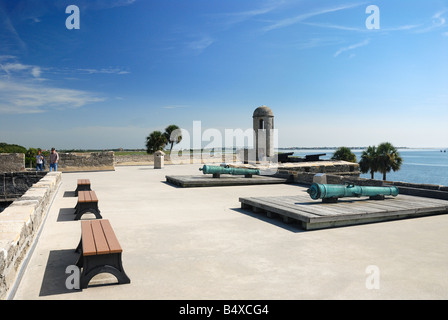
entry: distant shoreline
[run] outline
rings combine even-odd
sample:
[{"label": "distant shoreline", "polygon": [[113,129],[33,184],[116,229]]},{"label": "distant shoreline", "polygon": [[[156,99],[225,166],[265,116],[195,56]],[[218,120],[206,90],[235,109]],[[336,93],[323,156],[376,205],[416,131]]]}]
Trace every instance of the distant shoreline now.
[{"label": "distant shoreline", "polygon": [[[132,149],[114,148],[112,149],[60,149],[57,151],[64,153],[79,153],[102,152],[108,152],[112,151],[116,154],[128,154],[132,153],[139,154],[147,154],[145,149]],[[325,146],[323,147],[283,147],[275,148],[276,151],[293,150],[335,150],[340,147],[329,147]],[[448,150],[448,147],[397,147],[397,149],[404,150]],[[212,148],[208,148],[206,149],[190,149],[190,152],[194,153],[199,152],[211,152]],[[229,152],[233,149],[234,152],[238,150],[244,149],[244,147],[236,147],[234,148],[225,148],[225,151]],[[348,147],[349,149],[354,150],[363,150],[368,147],[362,147],[356,146],[354,147]],[[167,154],[169,154],[169,151],[165,150],[163,151]],[[219,148],[218,148],[215,148],[217,153]]]}]

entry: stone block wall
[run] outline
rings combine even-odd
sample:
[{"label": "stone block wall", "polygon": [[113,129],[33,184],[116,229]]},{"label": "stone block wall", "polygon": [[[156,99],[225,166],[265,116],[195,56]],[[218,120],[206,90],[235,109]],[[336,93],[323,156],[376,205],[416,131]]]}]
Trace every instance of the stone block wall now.
[{"label": "stone block wall", "polygon": [[25,154],[21,153],[0,153],[0,173],[7,172],[14,172],[25,171]]},{"label": "stone block wall", "polygon": [[[87,171],[111,171],[115,170],[114,164],[115,162],[114,152],[110,151],[111,152],[103,152],[81,153],[59,153],[60,159],[58,165],[58,171],[64,172]],[[49,159],[46,159],[46,169],[49,170]]]},{"label": "stone block wall", "polygon": [[32,172],[24,171],[22,172],[12,172],[0,173],[0,201],[12,201],[21,196],[35,183],[36,183],[47,174],[44,172]]},{"label": "stone block wall", "polygon": [[[119,166],[120,165],[146,165],[153,164],[154,162],[154,155],[152,154],[130,154],[126,155],[115,155],[115,164]],[[166,155],[165,159],[166,163],[169,159]]]},{"label": "stone block wall", "polygon": [[14,284],[21,266],[32,244],[54,196],[61,182],[61,172],[51,172],[48,173],[24,193],[20,198],[16,200],[0,214],[0,299],[3,300],[7,297],[10,290]]}]

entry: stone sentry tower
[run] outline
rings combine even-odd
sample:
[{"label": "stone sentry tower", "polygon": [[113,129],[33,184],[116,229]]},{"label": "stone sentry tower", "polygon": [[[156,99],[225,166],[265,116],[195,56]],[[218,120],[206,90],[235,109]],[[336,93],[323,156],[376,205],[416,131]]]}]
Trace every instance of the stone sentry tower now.
[{"label": "stone sentry tower", "polygon": [[255,151],[256,161],[262,161],[269,160],[266,158],[272,158],[274,155],[274,116],[272,111],[268,106],[263,105],[254,110],[253,117],[254,143],[254,147]]}]

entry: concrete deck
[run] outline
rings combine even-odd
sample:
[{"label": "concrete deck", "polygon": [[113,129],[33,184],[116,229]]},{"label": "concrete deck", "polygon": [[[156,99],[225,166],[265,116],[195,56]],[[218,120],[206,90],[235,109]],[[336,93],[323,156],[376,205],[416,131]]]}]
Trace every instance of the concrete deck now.
[{"label": "concrete deck", "polygon": [[[165,182],[165,175],[197,175],[198,165],[181,165],[155,170],[150,166],[117,167],[114,172],[63,173],[61,186],[49,211],[39,239],[12,298],[19,300],[32,299],[149,299],[153,300],[254,299],[288,300],[305,299],[448,299],[448,215],[444,215],[314,231],[304,231],[297,225],[284,224],[280,219],[270,219],[240,209],[239,197],[295,196],[305,188],[292,184],[199,188],[176,188]],[[81,290],[68,290],[65,285],[66,278],[65,269],[76,262],[78,256],[74,252],[80,238],[80,221],[74,221],[73,209],[77,200],[74,194],[77,179],[88,178],[99,199],[99,206],[103,218],[109,219],[123,248],[123,266],[132,283],[121,285],[100,285]],[[379,289],[372,289],[368,284],[371,278],[370,265],[380,272],[375,274]],[[111,280],[109,276],[100,275],[98,282]]]}]

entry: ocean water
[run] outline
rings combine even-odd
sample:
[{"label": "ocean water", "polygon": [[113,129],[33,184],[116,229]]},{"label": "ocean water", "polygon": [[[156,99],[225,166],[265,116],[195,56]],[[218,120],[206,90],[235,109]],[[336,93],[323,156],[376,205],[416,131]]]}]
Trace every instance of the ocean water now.
[{"label": "ocean water", "polygon": [[[403,159],[403,163],[400,170],[396,172],[391,171],[386,177],[390,181],[398,181],[414,183],[434,184],[448,186],[448,148],[442,149],[399,149],[398,151]],[[319,158],[322,159],[330,159],[335,150],[331,149],[279,149],[279,152],[294,152],[294,156],[303,156],[313,154],[327,154]],[[357,156],[357,161],[359,162],[363,150],[355,149],[351,151]],[[380,180],[383,174],[376,172],[374,178]],[[370,174],[360,174],[364,178],[370,178]]]}]

